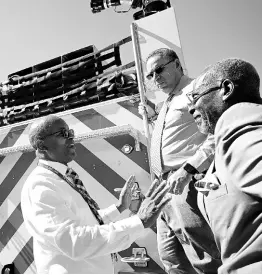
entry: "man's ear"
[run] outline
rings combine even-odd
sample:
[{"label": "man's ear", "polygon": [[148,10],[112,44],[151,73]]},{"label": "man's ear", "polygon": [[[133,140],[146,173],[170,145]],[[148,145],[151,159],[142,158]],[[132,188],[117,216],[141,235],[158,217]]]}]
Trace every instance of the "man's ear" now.
[{"label": "man's ear", "polygon": [[39,151],[46,151],[48,149],[43,140],[38,140],[37,143],[37,147]]},{"label": "man's ear", "polygon": [[175,64],[176,68],[180,68],[181,66],[180,61],[177,59],[175,59]]},{"label": "man's ear", "polygon": [[175,65],[178,70],[180,69],[181,72],[183,72],[183,70],[180,62],[179,59],[176,59],[175,61]]},{"label": "man's ear", "polygon": [[230,80],[229,79],[225,79],[222,84],[222,97],[223,101],[227,101],[227,100],[231,99],[235,91],[235,87],[234,83]]}]

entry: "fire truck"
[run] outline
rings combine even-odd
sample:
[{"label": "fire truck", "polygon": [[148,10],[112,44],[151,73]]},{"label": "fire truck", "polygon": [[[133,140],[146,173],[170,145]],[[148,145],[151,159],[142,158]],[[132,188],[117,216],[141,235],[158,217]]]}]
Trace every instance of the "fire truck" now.
[{"label": "fire truck", "polygon": [[[0,83],[0,219],[0,267],[15,273],[36,273],[33,254],[33,244],[32,239],[24,225],[20,202],[21,190],[26,179],[37,164],[35,153],[29,144],[28,135],[31,123],[48,114],[55,114],[63,118],[75,132],[77,157],[71,164],[88,185],[87,190],[102,208],[117,202],[118,196],[114,189],[122,187],[130,175],[134,175],[142,193],[146,192],[151,182],[150,165],[149,161],[150,129],[146,117],[141,117],[138,112],[138,103],[146,100],[153,105],[164,100],[164,96],[158,94],[155,88],[144,80],[144,70],[145,58],[152,50],[162,47],[170,47],[176,51],[186,70],[176,22],[174,9],[160,3],[160,8],[154,3],[150,8],[144,4],[139,7],[143,8],[137,15],[131,26],[131,35],[101,50],[97,50],[93,44],[88,46],[8,75],[7,80]],[[157,251],[156,226],[149,229],[126,250],[118,253],[121,260],[117,263],[116,273],[165,273]],[[122,65],[121,48],[131,42],[134,53],[134,61]],[[92,1],[93,12],[101,11],[106,5]],[[122,218],[130,216],[130,211],[124,211]],[[105,2],[109,7],[117,4]],[[130,3],[135,7],[140,6],[134,2]]]}]

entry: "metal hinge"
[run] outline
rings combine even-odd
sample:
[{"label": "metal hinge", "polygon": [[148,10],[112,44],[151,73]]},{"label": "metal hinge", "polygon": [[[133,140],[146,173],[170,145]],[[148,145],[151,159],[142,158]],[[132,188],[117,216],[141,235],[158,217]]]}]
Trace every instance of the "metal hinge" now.
[{"label": "metal hinge", "polygon": [[125,257],[120,260],[123,262],[132,263],[135,265],[133,266],[142,267],[147,267],[147,263],[150,259],[151,258],[147,257],[146,248],[133,248],[132,251],[132,256],[130,257]]}]

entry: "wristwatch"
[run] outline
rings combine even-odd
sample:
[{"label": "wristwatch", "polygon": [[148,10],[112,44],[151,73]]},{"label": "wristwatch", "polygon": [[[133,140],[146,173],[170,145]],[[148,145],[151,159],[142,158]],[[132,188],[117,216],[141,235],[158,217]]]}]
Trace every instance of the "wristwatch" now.
[{"label": "wristwatch", "polygon": [[194,167],[190,164],[189,163],[185,163],[187,164],[183,165],[183,169],[189,173],[190,174],[194,175],[199,173],[199,171]]},{"label": "wristwatch", "polygon": [[158,115],[159,114],[156,114],[147,120],[149,121],[147,122],[151,123],[155,121],[157,119]]}]

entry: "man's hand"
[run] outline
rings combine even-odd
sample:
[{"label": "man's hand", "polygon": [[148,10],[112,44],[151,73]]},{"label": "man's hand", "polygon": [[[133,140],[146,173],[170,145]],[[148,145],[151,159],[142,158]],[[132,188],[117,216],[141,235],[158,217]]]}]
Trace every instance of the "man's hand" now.
[{"label": "man's hand", "polygon": [[192,175],[190,174],[181,167],[181,168],[176,171],[169,176],[167,180],[168,186],[170,186],[170,192],[176,194],[182,194],[183,191],[186,185],[190,184],[189,183],[192,179]]},{"label": "man's hand", "polygon": [[145,228],[151,227],[154,224],[160,213],[166,204],[170,201],[172,197],[170,194],[166,196],[169,190],[169,186],[167,186],[166,181],[161,182],[160,185],[158,180],[155,180],[150,187],[146,195],[144,200],[141,205],[137,214],[138,216],[141,220]]},{"label": "man's hand", "polygon": [[148,105],[144,105],[144,104],[140,102],[138,106],[138,111],[141,116],[142,116],[146,113],[147,114],[147,118],[150,119],[152,117],[156,116],[156,114],[155,110]]},{"label": "man's hand", "polygon": [[[133,189],[135,186],[135,176],[133,175],[129,177],[129,178],[126,182],[124,186],[121,190],[121,192],[119,198],[118,204],[115,206],[118,208],[119,212],[123,212],[124,210],[129,208],[131,204],[132,195]],[[119,191],[117,190],[115,190],[115,191]],[[119,190],[120,191],[120,188]]]},{"label": "man's hand", "polygon": [[202,180],[205,176],[205,174],[203,173],[197,173],[199,174],[195,174],[193,177],[195,181],[197,181]]}]

